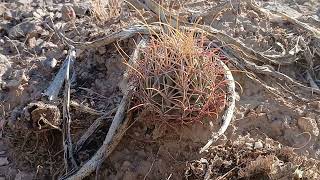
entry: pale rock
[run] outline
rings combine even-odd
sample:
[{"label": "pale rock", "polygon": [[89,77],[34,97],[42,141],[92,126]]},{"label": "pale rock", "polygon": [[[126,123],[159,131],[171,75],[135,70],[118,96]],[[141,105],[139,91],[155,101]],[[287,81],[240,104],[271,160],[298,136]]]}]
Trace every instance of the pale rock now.
[{"label": "pale rock", "polygon": [[35,48],[37,43],[37,39],[34,37],[30,38],[28,40],[28,47],[31,48]]},{"label": "pale rock", "polygon": [[62,20],[67,21],[71,21],[75,20],[76,16],[75,12],[71,4],[66,4],[62,6],[61,10],[62,16]]},{"label": "pale rock", "polygon": [[2,80],[3,75],[11,68],[11,65],[9,61],[6,56],[5,56],[1,54],[0,55],[0,85],[3,83]]},{"label": "pale rock", "polygon": [[282,129],[284,128],[283,123],[281,120],[276,120],[278,121],[273,121],[271,124],[272,132],[273,132],[275,136],[280,136],[282,133]]},{"label": "pale rock", "polygon": [[13,89],[19,87],[20,85],[25,83],[28,82],[28,77],[26,75],[24,70],[17,70],[12,73],[12,77],[10,79],[3,83],[2,87],[6,89]]},{"label": "pale rock", "polygon": [[16,4],[20,6],[27,5],[33,2],[31,1],[33,0],[15,0]]},{"label": "pale rock", "polygon": [[44,17],[46,14],[43,10],[39,8],[40,9],[35,9],[37,10],[33,11],[32,15],[33,13],[33,16],[40,19]]},{"label": "pale rock", "polygon": [[296,180],[297,179],[302,179],[303,177],[304,171],[300,170],[297,168],[294,172],[293,174]]},{"label": "pale rock", "polygon": [[76,15],[81,17],[85,15],[89,10],[90,4],[88,3],[78,3],[80,4],[75,3],[74,5],[73,3],[73,8]]},{"label": "pale rock", "polygon": [[299,118],[297,123],[298,123],[299,128],[306,132],[308,132],[315,136],[319,136],[319,129],[318,127],[315,119],[307,117],[302,117],[300,118]]},{"label": "pale rock", "polygon": [[254,149],[259,149],[263,148],[263,145],[261,141],[258,141],[254,143]]}]

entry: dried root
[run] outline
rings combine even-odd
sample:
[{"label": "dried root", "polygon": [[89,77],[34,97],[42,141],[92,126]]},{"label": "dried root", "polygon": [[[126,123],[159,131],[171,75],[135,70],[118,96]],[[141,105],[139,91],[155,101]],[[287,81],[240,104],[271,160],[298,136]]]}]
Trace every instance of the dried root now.
[{"label": "dried root", "polygon": [[38,131],[46,129],[56,129],[60,130],[61,119],[60,115],[60,111],[58,107],[54,105],[44,103],[40,101],[39,102],[31,103],[26,106],[23,110],[23,112],[20,121],[17,122],[17,128],[20,128],[34,131]]}]

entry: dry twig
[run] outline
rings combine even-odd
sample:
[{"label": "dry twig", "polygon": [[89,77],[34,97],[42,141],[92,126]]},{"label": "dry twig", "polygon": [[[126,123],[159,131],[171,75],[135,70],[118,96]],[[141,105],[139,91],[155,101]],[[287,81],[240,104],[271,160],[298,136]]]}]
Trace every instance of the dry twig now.
[{"label": "dry twig", "polygon": [[[70,72],[71,64],[75,59],[75,51],[74,47],[71,46],[69,51],[69,55],[66,62],[65,83],[64,101],[63,106],[63,138],[64,156],[66,168],[66,173],[68,173],[70,169],[78,167],[77,166],[77,164],[74,158],[73,153],[73,147],[71,137],[71,126],[70,105],[70,85],[71,85],[69,76]],[[71,161],[71,164],[69,164],[69,161]]]}]

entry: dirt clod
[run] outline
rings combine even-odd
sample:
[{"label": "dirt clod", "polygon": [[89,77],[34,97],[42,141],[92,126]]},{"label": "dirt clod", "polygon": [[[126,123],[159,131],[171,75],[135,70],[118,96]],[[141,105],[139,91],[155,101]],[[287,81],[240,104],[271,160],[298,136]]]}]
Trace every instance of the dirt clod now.
[{"label": "dirt clod", "polygon": [[44,104],[44,103],[40,101],[40,102],[31,103],[26,106],[23,110],[23,113],[21,118],[20,123],[23,127],[22,128],[35,130],[50,129],[54,128],[57,129],[61,123],[60,111],[58,107],[54,105],[48,104]]}]

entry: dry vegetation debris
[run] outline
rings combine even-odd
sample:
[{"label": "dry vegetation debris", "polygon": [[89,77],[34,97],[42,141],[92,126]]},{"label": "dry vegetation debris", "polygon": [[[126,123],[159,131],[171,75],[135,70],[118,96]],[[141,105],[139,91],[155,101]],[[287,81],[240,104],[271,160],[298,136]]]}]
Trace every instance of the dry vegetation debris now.
[{"label": "dry vegetation debris", "polygon": [[[185,175],[187,179],[285,179],[297,178],[318,179],[319,139],[319,67],[320,49],[319,14],[304,15],[303,11],[315,12],[312,0],[304,2],[257,2],[253,0],[237,1],[155,1],[151,0],[105,1],[100,0],[63,2],[42,2],[20,0],[16,2],[5,2],[0,8],[3,21],[0,22],[0,84],[2,92],[0,98],[3,111],[1,116],[3,132],[17,160],[15,167],[26,165],[32,170],[37,169],[36,178],[82,179],[95,172],[97,177],[102,174],[104,178],[116,179],[167,178],[182,179],[183,169],[187,169]],[[154,158],[129,162],[138,150],[138,159],[147,156]],[[248,133],[255,137],[241,136]],[[141,143],[145,150],[140,153]],[[259,139],[269,141],[263,143]],[[137,173],[133,170],[141,168]],[[302,146],[295,145],[304,142]]]},{"label": "dry vegetation debris", "polygon": [[185,175],[187,179],[317,179],[319,176],[319,161],[314,159],[310,159],[304,156],[299,156],[294,152],[294,148],[284,147],[270,139],[266,139],[264,142],[260,141],[256,141],[249,137],[245,136],[240,138],[233,142],[229,141],[225,144],[213,147],[209,153],[199,160],[187,162],[187,168]]}]

